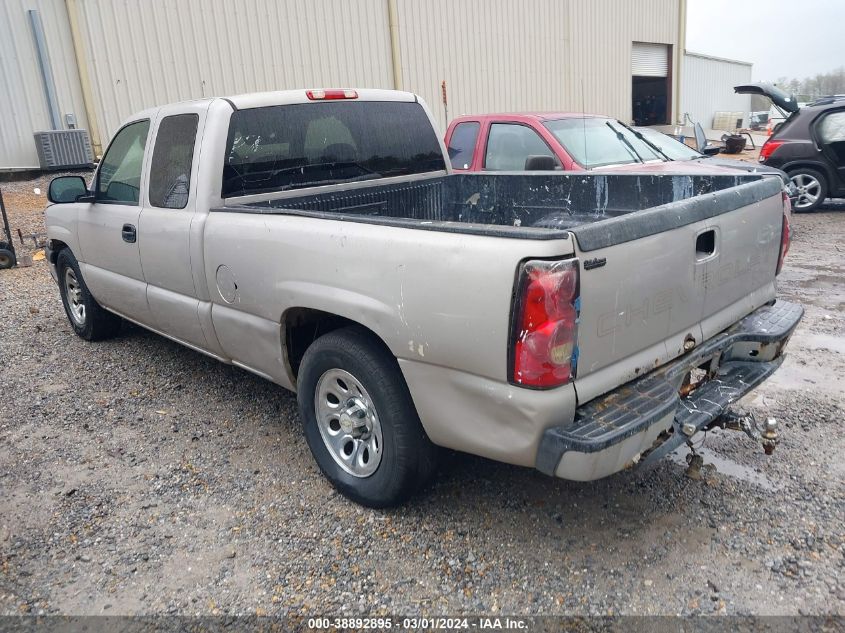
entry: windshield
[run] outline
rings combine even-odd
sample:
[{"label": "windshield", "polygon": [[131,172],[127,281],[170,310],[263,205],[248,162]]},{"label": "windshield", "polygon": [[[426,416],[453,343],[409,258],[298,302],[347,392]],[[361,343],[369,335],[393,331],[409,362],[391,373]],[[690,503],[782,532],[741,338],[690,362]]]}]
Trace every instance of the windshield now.
[{"label": "windshield", "polygon": [[610,119],[595,117],[548,120],[544,124],[568,153],[578,164],[587,169],[610,165],[629,164],[657,160],[663,160],[661,156],[619,123]]},{"label": "windshield", "polygon": [[669,159],[683,161],[701,158],[703,155],[681,142],[673,138],[654,129],[640,127],[635,130],[643,135],[646,141],[650,142],[659,148]]},{"label": "windshield", "polygon": [[445,170],[446,166],[439,141],[425,111],[419,103],[403,102],[344,101],[285,105],[239,110],[231,115],[223,178],[222,197],[229,197]]}]

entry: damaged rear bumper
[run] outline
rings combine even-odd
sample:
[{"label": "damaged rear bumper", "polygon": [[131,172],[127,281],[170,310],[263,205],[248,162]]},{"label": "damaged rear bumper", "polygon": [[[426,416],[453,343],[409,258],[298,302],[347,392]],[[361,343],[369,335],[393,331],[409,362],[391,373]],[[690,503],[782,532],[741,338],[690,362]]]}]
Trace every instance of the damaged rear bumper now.
[{"label": "damaged rear bumper", "polygon": [[[578,408],[573,423],[550,428],[545,431],[538,448],[536,468],[546,474],[569,479],[586,481],[604,477],[636,463],[647,453],[649,460],[658,459],[681,444],[696,431],[709,425],[733,403],[761,383],[779,367],[783,360],[782,351],[802,316],[803,307],[779,299],[774,304],[761,307],[728,329],[705,342],[698,348],[658,369]],[[690,372],[705,375],[704,379],[689,391]]]}]

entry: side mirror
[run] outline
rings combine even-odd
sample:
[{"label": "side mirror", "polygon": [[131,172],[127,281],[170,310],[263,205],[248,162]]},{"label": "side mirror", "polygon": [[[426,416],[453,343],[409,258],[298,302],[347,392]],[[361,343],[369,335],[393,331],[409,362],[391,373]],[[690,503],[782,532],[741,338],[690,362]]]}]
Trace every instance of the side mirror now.
[{"label": "side mirror", "polygon": [[87,198],[89,202],[93,200],[89,193],[84,179],[80,176],[61,176],[53,179],[50,183],[48,190],[48,200],[53,203],[60,204],[80,201],[80,198]]},{"label": "side mirror", "polygon": [[709,156],[713,156],[719,154],[721,150],[720,146],[710,145],[706,145],[701,151],[704,155]]}]

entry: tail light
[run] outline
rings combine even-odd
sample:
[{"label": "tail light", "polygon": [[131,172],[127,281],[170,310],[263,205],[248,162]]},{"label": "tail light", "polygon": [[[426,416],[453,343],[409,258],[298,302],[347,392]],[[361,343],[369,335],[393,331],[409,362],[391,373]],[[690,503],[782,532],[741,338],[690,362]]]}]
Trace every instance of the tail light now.
[{"label": "tail light", "polygon": [[307,90],[306,95],[309,100],[330,100],[355,99],[359,96],[355,90],[341,89],[335,89],[331,90]]},{"label": "tail light", "polygon": [[758,160],[759,162],[763,162],[768,159],[775,150],[785,143],[784,141],[778,140],[772,140],[770,137],[764,144],[761,148]]},{"label": "tail light", "polygon": [[779,255],[777,264],[776,275],[780,274],[786,256],[789,250],[791,239],[790,215],[791,209],[791,203],[786,192],[782,192],[784,209],[782,224],[782,229]]},{"label": "tail light", "polygon": [[518,281],[514,315],[511,351],[512,383],[519,385],[538,388],[550,388],[569,383],[575,376],[578,355],[577,340],[577,325],[579,313],[579,266],[577,258],[563,261],[547,261],[533,260],[524,264]]}]

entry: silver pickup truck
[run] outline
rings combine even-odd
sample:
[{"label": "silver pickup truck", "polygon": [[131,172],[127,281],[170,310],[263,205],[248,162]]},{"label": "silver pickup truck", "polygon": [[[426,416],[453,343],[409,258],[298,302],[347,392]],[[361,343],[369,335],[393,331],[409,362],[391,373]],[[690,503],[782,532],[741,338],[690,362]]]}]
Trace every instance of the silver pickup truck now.
[{"label": "silver pickup truck", "polygon": [[60,177],[51,182],[46,216],[49,260],[72,328],[87,341],[116,335],[123,318],[296,392],[306,439],[321,470],[342,493],[364,505],[383,506],[400,502],[432,476],[439,446],[460,450],[574,480],[593,480],[659,456],[720,421],[728,406],[770,375],[782,362],[784,346],[802,316],[802,307],[776,299],[775,279],[789,245],[789,205],[780,178],[744,173],[717,175],[597,174],[546,172],[453,174],[425,103],[411,93],[376,90],[297,90],[193,101],[151,109],[132,116],[114,136],[89,187],[80,177]]}]

